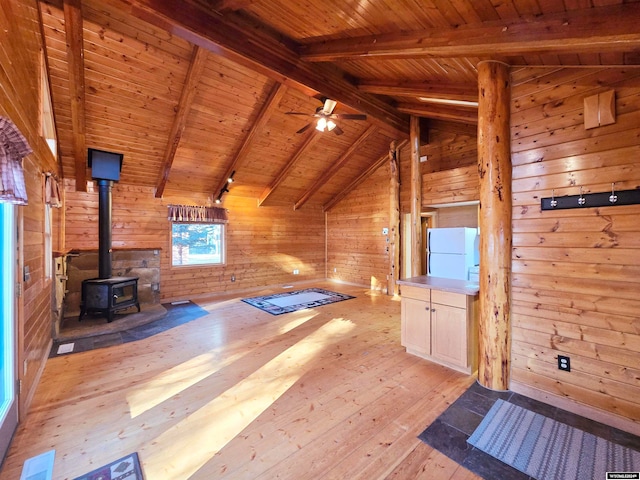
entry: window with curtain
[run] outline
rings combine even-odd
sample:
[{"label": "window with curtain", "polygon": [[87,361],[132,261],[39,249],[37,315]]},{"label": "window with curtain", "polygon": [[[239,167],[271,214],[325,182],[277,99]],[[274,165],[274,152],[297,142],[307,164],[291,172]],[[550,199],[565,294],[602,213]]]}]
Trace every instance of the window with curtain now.
[{"label": "window with curtain", "polygon": [[59,186],[56,178],[50,173],[45,174],[44,195],[45,200],[44,205],[44,266],[45,278],[51,278],[53,265],[53,242],[52,233],[53,219],[52,208],[59,208],[62,206],[60,197]]},{"label": "window with curtain", "polygon": [[172,231],[172,247],[171,254],[173,266],[220,265],[225,263],[225,228],[227,221],[226,209],[216,207],[204,207],[177,205],[173,205],[168,207]]},{"label": "window with curtain", "polygon": [[12,121],[7,118],[0,116],[0,202],[10,203],[20,205],[27,205],[27,197],[22,162],[23,157],[33,152],[25,138]]}]

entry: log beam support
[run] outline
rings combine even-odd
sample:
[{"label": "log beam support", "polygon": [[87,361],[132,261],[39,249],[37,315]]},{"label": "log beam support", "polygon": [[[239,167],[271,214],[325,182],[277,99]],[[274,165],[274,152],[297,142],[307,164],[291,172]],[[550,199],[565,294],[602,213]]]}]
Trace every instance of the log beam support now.
[{"label": "log beam support", "polygon": [[390,175],[389,196],[390,202],[389,221],[388,244],[389,271],[388,275],[387,294],[394,296],[399,294],[399,290],[397,282],[398,278],[400,258],[400,250],[399,246],[400,236],[400,198],[399,193],[400,189],[399,170],[399,163],[398,159],[399,151],[397,144],[395,140],[391,142],[389,149],[389,165]]},{"label": "log beam support", "polygon": [[512,206],[511,184],[512,168],[510,154],[510,74],[508,65],[493,60],[478,64],[479,99],[478,116],[478,166],[480,191],[480,274],[479,319],[479,359],[478,380],[481,385],[494,390],[505,390],[509,388],[511,342],[510,304],[511,300]]},{"label": "log beam support", "polygon": [[421,215],[422,201],[422,179],[420,165],[420,118],[415,116],[410,116],[410,123],[411,172],[411,277],[421,275],[422,264],[421,259],[422,254],[421,250],[422,240]]}]

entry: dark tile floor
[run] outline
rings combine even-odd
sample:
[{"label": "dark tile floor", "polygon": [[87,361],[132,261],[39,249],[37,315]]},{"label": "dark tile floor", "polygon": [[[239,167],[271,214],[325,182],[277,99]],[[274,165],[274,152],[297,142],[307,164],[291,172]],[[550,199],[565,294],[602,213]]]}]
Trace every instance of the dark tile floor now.
[{"label": "dark tile floor", "polygon": [[[178,305],[166,304],[162,304],[167,313],[158,319],[142,325],[138,325],[115,332],[96,335],[88,335],[82,338],[55,340],[50,353],[49,358],[101,348],[116,345],[127,343],[149,337],[203,316],[209,312],[190,302]],[[73,351],[68,353],[58,353],[60,345],[65,345],[73,342]],[[118,322],[117,315],[114,322]]]},{"label": "dark tile floor", "polygon": [[620,430],[512,392],[497,392],[484,388],[476,382],[439,417],[418,436],[422,441],[438,450],[469,470],[487,480],[536,480],[523,473],[503,463],[468,444],[467,440],[480,423],[497,399],[502,399],[558,421],[580,429],[632,449],[640,450],[640,437],[628,433]]}]

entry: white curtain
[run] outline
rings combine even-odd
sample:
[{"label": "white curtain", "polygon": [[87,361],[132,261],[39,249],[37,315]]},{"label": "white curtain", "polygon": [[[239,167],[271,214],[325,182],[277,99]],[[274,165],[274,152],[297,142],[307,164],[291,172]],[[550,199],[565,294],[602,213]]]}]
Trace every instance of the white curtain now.
[{"label": "white curtain", "polygon": [[45,179],[45,203],[49,204],[51,207],[58,208],[62,206],[59,186],[58,182],[55,177],[51,174],[47,172]]},{"label": "white curtain", "polygon": [[25,138],[11,120],[0,116],[0,202],[11,203],[21,205],[27,205],[27,197],[22,164],[23,157],[33,152]]}]

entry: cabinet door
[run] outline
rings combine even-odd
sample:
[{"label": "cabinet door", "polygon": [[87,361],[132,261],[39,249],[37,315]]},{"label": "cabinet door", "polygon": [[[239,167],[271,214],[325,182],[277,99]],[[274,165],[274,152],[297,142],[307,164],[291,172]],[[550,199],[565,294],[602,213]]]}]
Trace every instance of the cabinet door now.
[{"label": "cabinet door", "polygon": [[401,303],[401,343],[409,350],[426,355],[430,355],[430,338],[431,334],[430,319],[430,306],[429,302],[408,298],[402,298]]},{"label": "cabinet door", "polygon": [[468,366],[467,343],[467,322],[466,309],[437,304],[432,304],[433,310],[431,313],[432,339],[433,337],[431,354],[433,357],[464,368]]}]

